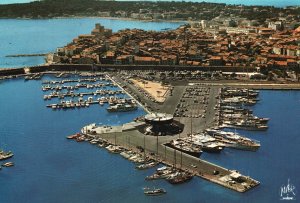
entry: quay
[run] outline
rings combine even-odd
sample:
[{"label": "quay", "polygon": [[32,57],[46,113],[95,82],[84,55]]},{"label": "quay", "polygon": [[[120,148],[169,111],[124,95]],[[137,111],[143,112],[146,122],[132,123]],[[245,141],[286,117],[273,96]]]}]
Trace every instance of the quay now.
[{"label": "quay", "polygon": [[255,81],[257,82],[249,81],[242,81],[238,82],[226,81],[214,82],[216,81],[213,81],[209,82],[200,82],[204,84],[209,84],[215,86],[222,86],[240,88],[249,88],[257,90],[300,90],[300,83],[271,83],[263,82]]},{"label": "quay", "polygon": [[249,177],[242,175],[236,171],[227,169],[199,158],[189,155],[178,150],[173,149],[166,146],[163,144],[179,136],[178,135],[172,136],[151,136],[142,134],[138,129],[142,127],[145,124],[141,122],[133,122],[119,126],[107,126],[103,128],[105,129],[95,130],[99,133],[92,133],[94,128],[93,125],[86,126],[81,129],[81,131],[85,136],[96,139],[99,138],[106,140],[108,143],[119,146],[128,150],[132,150],[141,154],[143,154],[137,149],[142,147],[148,157],[168,166],[191,173],[193,175],[236,191],[239,192],[245,192],[261,183]]},{"label": "quay", "polygon": [[[47,64],[43,65],[21,68],[6,68],[0,69],[0,80],[15,78],[15,77],[30,76],[35,73],[50,74],[58,74],[62,73],[67,74],[82,74],[87,73],[90,75],[98,76],[104,73],[118,73],[122,72],[127,76],[129,72],[136,73],[142,72],[145,75],[150,72],[156,71],[158,76],[160,73],[173,72],[175,73],[182,72],[190,73],[195,72],[211,73],[221,71],[225,73],[232,72],[237,72],[243,70],[242,73],[246,73],[243,67],[233,67],[213,66],[209,67],[193,66],[182,66],[174,65],[176,66],[152,65],[119,65],[97,64],[94,66],[90,64]],[[174,86],[186,84],[190,82],[209,84],[217,86],[221,86],[225,85],[227,86],[252,88],[257,89],[280,90],[300,90],[300,85],[299,81],[295,82],[283,81],[284,82],[260,80],[240,80],[223,78],[217,80],[212,78],[207,79],[199,81],[192,78],[186,78],[184,79],[173,76],[174,77],[168,76],[166,79],[171,82]],[[247,69],[247,71],[253,72],[256,69]]]},{"label": "quay", "polygon": [[174,120],[184,125],[183,131],[173,135],[157,136],[147,135],[140,130],[146,128],[145,123],[139,121],[126,124],[122,126],[105,126],[98,131],[95,125],[84,126],[80,131],[88,137],[98,139],[96,138],[107,140],[107,142],[115,146],[120,146],[128,150],[132,150],[138,152],[141,147],[144,149],[147,156],[159,162],[177,169],[187,171],[194,175],[209,181],[239,192],[245,192],[261,183],[234,170],[230,170],[204,160],[198,157],[195,157],[176,149],[164,145],[175,139],[181,138],[185,138],[190,134],[196,132],[200,132],[210,127],[215,127],[219,125],[218,108],[214,108],[218,106],[220,89],[222,87],[209,84],[187,84],[174,86],[164,103],[155,103],[146,95],[137,90],[134,86],[121,78],[121,74],[116,74],[112,80],[122,89],[133,98],[135,97],[139,103],[151,108],[152,112],[156,110],[174,115]]},{"label": "quay", "polygon": [[90,97],[86,100],[84,100],[80,98],[79,97],[78,101],[68,100],[67,101],[63,100],[62,99],[60,103],[52,104],[50,104],[46,105],[46,107],[54,109],[61,109],[61,108],[65,109],[70,108],[74,109],[75,107],[77,108],[88,107],[93,104],[98,104],[102,106],[105,104],[103,103],[109,103],[110,105],[123,104],[135,105],[135,101],[130,98],[120,98],[116,97],[110,98],[98,98],[97,100],[93,100],[92,97]]},{"label": "quay", "polygon": [[113,83],[114,84],[115,84],[126,94],[131,98],[138,104],[148,113],[149,113],[151,112],[147,109],[148,108],[144,106],[140,101],[136,99],[127,91],[119,84],[117,84],[119,83],[115,81],[111,76],[107,75],[107,76]]}]

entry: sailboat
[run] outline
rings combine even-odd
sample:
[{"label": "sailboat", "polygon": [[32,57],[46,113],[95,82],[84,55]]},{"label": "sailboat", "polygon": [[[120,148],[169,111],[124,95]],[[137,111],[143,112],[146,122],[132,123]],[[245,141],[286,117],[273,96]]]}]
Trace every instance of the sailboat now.
[{"label": "sailboat", "polygon": [[146,152],[145,143],[145,134],[144,137],[144,149],[143,147],[144,155],[144,163],[137,166],[136,165],[136,169],[142,170],[154,167],[155,166],[159,163],[158,162],[153,160],[154,161],[147,162]]}]

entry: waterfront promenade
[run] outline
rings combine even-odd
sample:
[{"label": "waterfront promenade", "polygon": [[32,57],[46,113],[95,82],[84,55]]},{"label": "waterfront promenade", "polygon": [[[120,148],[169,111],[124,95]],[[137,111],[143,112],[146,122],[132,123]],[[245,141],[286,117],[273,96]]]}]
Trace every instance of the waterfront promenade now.
[{"label": "waterfront promenade", "polygon": [[[0,69],[0,79],[3,79],[13,77],[18,77],[30,74],[38,73],[45,74],[69,73],[86,72],[101,72],[114,73],[122,71],[131,72],[133,73],[138,72],[144,72],[155,71],[158,73],[168,71],[178,72],[179,71],[199,71],[208,72],[219,71],[228,72],[244,70],[244,67],[227,67],[217,66],[209,67],[187,66],[166,66],[160,65],[156,66],[146,65],[148,66],[115,65],[95,65],[95,67],[89,64],[53,64],[49,65],[45,65],[29,67],[21,68],[6,68]],[[282,81],[253,80],[246,79],[242,80],[230,79],[208,80],[195,80],[191,79],[177,80],[168,77],[165,79],[170,79],[170,83],[174,86],[186,85],[193,82],[197,83],[210,84],[218,86],[227,85],[225,86],[244,87],[258,89],[281,90],[300,90],[300,82]],[[253,72],[256,69],[248,69],[247,71]],[[119,74],[115,74],[116,76]]]}]

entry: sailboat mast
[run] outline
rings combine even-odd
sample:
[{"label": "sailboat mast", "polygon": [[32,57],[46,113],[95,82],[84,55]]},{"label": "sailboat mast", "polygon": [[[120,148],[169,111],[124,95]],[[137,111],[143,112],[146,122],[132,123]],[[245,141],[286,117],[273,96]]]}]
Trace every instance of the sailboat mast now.
[{"label": "sailboat mast", "polygon": [[[155,147],[157,148],[156,155],[156,161],[158,161],[158,134],[161,132],[158,132],[156,138],[157,138],[156,143],[157,146]],[[159,124],[160,122],[160,116],[159,118]],[[159,129],[160,129],[160,128],[159,127]]]},{"label": "sailboat mast", "polygon": [[181,151],[181,160],[180,167],[182,170],[182,148]]},{"label": "sailboat mast", "polygon": [[192,115],[191,118],[191,128],[190,126],[191,130],[191,136],[190,134],[191,138],[191,142],[192,140],[192,132],[193,134],[192,125]]},{"label": "sailboat mast", "polygon": [[157,143],[156,149],[157,147],[156,157],[156,161],[158,161],[158,133],[157,135],[157,142],[156,145]]},{"label": "sailboat mast", "polygon": [[176,149],[174,149],[174,166],[176,169]]},{"label": "sailboat mast", "polygon": [[146,154],[145,141],[145,134],[144,137],[144,163],[146,159]]}]

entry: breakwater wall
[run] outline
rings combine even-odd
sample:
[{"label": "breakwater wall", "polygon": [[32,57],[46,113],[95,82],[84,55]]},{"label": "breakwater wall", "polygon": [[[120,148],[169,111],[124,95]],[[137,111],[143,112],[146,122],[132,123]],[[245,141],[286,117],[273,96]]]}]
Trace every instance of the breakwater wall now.
[{"label": "breakwater wall", "polygon": [[41,56],[45,56],[48,54],[43,53],[45,54],[19,54],[7,55],[4,57],[28,57]]},{"label": "breakwater wall", "polygon": [[0,76],[4,76],[19,75],[24,74],[25,72],[24,68],[15,68],[11,69],[0,69]]},{"label": "breakwater wall", "polygon": [[221,66],[181,66],[177,65],[173,66],[167,65],[114,65],[106,64],[88,65],[90,64],[78,65],[73,64],[71,65],[58,65],[54,64],[56,65],[50,65],[51,68],[62,70],[69,70],[71,69],[81,71],[81,70],[86,71],[99,71],[104,70],[102,71],[127,70],[161,70],[172,71],[189,70],[210,71],[214,71],[233,72],[252,72],[256,70],[255,68],[248,68],[237,66],[233,67]]},{"label": "breakwater wall", "polygon": [[[52,71],[106,71],[129,70],[154,70],[177,71],[182,71],[186,70],[197,71],[195,70],[202,71],[212,71],[233,72],[252,72],[256,69],[251,67],[246,68],[246,67],[235,66],[231,67],[223,66],[183,66],[175,65],[177,66],[161,65],[119,65],[99,64],[95,65],[87,64],[52,64],[50,65],[44,65],[29,67],[25,68],[30,70],[27,72],[34,73]],[[18,74],[23,74],[18,72],[23,72],[19,70],[15,73]],[[19,69],[24,69],[24,68],[16,68]],[[2,71],[0,68],[0,74]],[[10,72],[13,73],[13,71]]]}]

